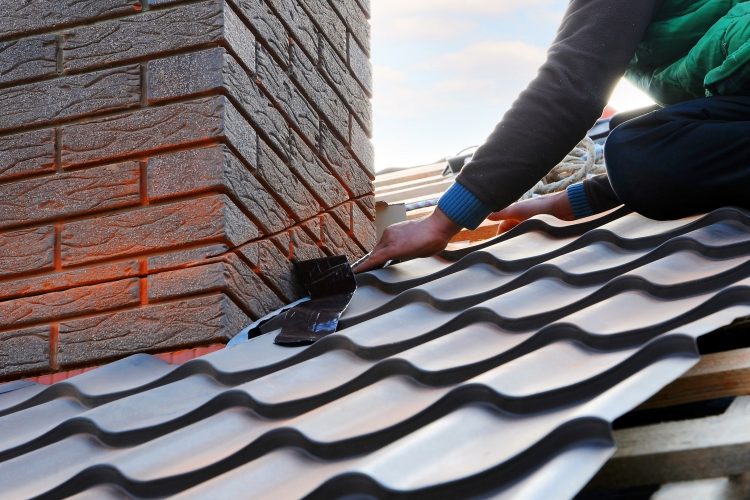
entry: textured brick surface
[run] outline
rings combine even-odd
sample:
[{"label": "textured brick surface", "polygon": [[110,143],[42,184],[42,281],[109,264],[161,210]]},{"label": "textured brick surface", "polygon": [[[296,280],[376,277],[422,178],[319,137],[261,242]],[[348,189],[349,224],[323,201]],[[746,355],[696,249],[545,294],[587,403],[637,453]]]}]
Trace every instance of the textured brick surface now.
[{"label": "textured brick surface", "polygon": [[369,52],[370,32],[370,26],[367,16],[363,10],[357,5],[355,1],[347,0],[330,0],[334,7],[342,17],[345,23],[358,44],[362,45],[367,52]]},{"label": "textured brick surface", "polygon": [[0,10],[2,14],[0,18],[0,36],[9,36],[43,28],[51,29],[63,24],[78,22],[103,16],[134,13],[140,10],[142,6],[141,1],[126,0],[0,0]]},{"label": "textured brick surface", "polygon": [[137,276],[140,268],[139,262],[134,260],[120,262],[108,263],[77,269],[18,279],[8,282],[4,282],[0,288],[0,301],[21,296],[36,295],[42,293],[70,288],[90,285],[102,282]]},{"label": "textured brick surface", "polygon": [[140,103],[141,78],[139,65],[128,66],[22,85],[0,90],[0,130],[11,128],[26,124],[33,124],[74,117],[95,112],[102,112],[130,107]]},{"label": "textured brick surface", "polygon": [[232,46],[249,66],[254,65],[254,40],[251,34],[221,0],[212,0],[205,2],[177,7],[173,9],[145,12],[139,15],[78,28],[66,33],[63,49],[64,65],[66,69],[76,69],[99,66],[115,62],[142,58],[174,50],[200,46],[210,43],[224,42]]},{"label": "textured brick surface", "polygon": [[327,169],[312,150],[307,146],[297,134],[293,132],[290,144],[290,164],[292,169],[309,187],[310,191],[318,197],[326,208],[330,208],[348,199],[347,193],[341,184]]},{"label": "textured brick surface", "polygon": [[55,231],[53,225],[0,233],[0,277],[32,271],[39,271],[51,268],[54,264]]},{"label": "textured brick surface", "polygon": [[336,94],[332,87],[328,84],[317,70],[314,64],[297,46],[292,45],[292,77],[313,105],[320,110],[320,114],[342,137],[346,136],[347,127],[348,111],[341,100]]},{"label": "textured brick surface", "polygon": [[354,196],[362,196],[372,192],[372,181],[371,176],[374,177],[373,172],[366,172],[353,157],[345,147],[326,127],[321,128],[321,143],[320,147],[323,158],[326,160],[342,183],[347,186]]},{"label": "textured brick surface", "polygon": [[[323,45],[321,49],[321,66],[323,75],[332,83],[334,88],[342,97],[347,106],[353,113],[361,125],[365,125],[365,130],[370,130],[370,124],[372,120],[372,108],[368,95],[362,87],[347,70],[344,63],[341,60],[327,45]],[[346,133],[341,136],[346,138]]]},{"label": "textured brick surface", "polygon": [[317,41],[318,37],[313,23],[304,10],[298,0],[266,0],[278,13],[281,20],[285,23],[288,28],[290,33],[295,39],[307,52],[312,57],[317,58]]},{"label": "textured brick surface", "polygon": [[327,0],[300,0],[311,14],[311,16],[317,23],[326,40],[338,53],[341,58],[345,60],[347,56],[347,32],[346,27],[343,22],[334,10],[330,6]]},{"label": "textured brick surface", "polygon": [[66,320],[60,323],[58,361],[61,367],[94,362],[110,359],[134,352],[165,350],[227,340],[241,329],[247,322],[248,318],[232,301],[221,293],[208,296],[192,298],[125,311],[98,315],[81,319]]},{"label": "textured brick surface", "polygon": [[66,126],[62,133],[62,161],[65,166],[73,165],[142,152],[148,152],[169,146],[175,146],[208,139],[225,139],[236,147],[250,163],[255,163],[255,133],[223,95],[159,107],[143,109],[115,117],[98,119],[79,124]]},{"label": "textured brick surface", "polygon": [[288,65],[289,38],[286,30],[281,22],[273,13],[265,1],[259,0],[234,0],[234,4],[238,7],[240,13],[244,18],[248,19],[250,24],[259,34],[265,45],[270,48],[276,58],[278,58],[284,66]]},{"label": "textured brick surface", "polygon": [[240,307],[244,309],[253,317],[257,318],[262,316],[267,312],[285,305],[241,259],[233,254],[229,254],[224,261],[190,268],[155,274],[149,277],[148,293],[150,301],[155,302],[207,291],[221,291],[232,297]]},{"label": "textured brick surface", "polygon": [[53,35],[52,34],[0,43],[0,83],[7,83],[19,80],[50,75],[55,73],[57,68],[57,37]]},{"label": "textured brick surface", "polygon": [[193,243],[212,241],[224,241],[236,245],[252,239],[259,235],[258,229],[249,221],[225,195],[212,195],[203,198],[144,208],[65,224],[61,236],[61,252],[63,265],[76,264],[118,256],[137,254],[164,248]]},{"label": "textured brick surface", "polygon": [[278,232],[294,223],[284,209],[239,160],[224,146],[215,146],[210,148],[191,150],[155,157],[149,161],[148,173],[149,199],[153,200],[180,195],[213,191],[221,191],[229,194],[258,222],[261,229],[268,234]]},{"label": "textured brick surface", "polygon": [[0,228],[8,226],[65,216],[69,216],[137,204],[140,202],[140,165],[136,162],[125,163],[38,177],[7,184],[0,184]]},{"label": "textured brick surface", "polygon": [[168,252],[153,256],[147,258],[147,268],[149,272],[157,272],[196,265],[208,263],[211,257],[224,254],[230,249],[228,244],[210,244],[200,247]]},{"label": "textured brick surface", "polygon": [[0,377],[43,374],[53,381],[61,378],[55,371],[98,364],[138,351],[166,351],[226,341],[247,323],[304,294],[294,276],[292,261],[341,254],[355,259],[373,244],[371,117],[367,2],[341,0],[0,0],[0,247]]},{"label": "textured brick surface", "polygon": [[268,146],[261,142],[258,154],[259,159],[257,173],[258,177],[268,185],[274,188],[281,202],[285,204],[290,213],[299,221],[307,219],[319,213],[322,209],[319,204],[308,190],[290,170],[286,163],[277,156]]},{"label": "textured brick surface", "polygon": [[0,181],[18,176],[54,170],[55,166],[55,130],[48,129],[0,137]]},{"label": "textured brick surface", "polygon": [[271,94],[282,110],[292,120],[292,124],[313,142],[318,141],[319,118],[318,114],[293,83],[281,67],[264,51],[260,51],[257,62],[259,79],[264,86]]},{"label": "textured brick surface", "polygon": [[[257,85],[231,55],[227,54],[224,48],[215,48],[156,60],[149,63],[148,92],[149,98],[153,103],[165,99],[223,90],[228,93],[239,105],[259,133],[263,134],[276,149],[286,156],[288,151],[289,127],[281,114],[261,92]],[[208,68],[207,73],[194,74],[201,68]]]},{"label": "textured brick surface", "polygon": [[50,326],[45,326],[0,332],[0,376],[16,375],[18,376],[47,369],[49,365],[49,346]]},{"label": "textured brick surface", "polygon": [[109,310],[139,303],[139,279],[129,279],[107,283],[73,288],[63,291],[49,293],[0,302],[0,328],[15,327],[51,319],[60,318],[76,314],[83,314]]},{"label": "textured brick surface", "polygon": [[351,122],[351,149],[354,154],[360,161],[370,172],[374,172],[374,152],[373,147],[368,135],[356,121]]}]

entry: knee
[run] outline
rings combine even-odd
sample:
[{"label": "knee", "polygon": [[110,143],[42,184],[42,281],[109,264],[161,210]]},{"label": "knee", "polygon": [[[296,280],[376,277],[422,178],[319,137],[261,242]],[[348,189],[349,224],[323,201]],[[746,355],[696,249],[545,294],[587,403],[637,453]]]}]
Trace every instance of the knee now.
[{"label": "knee", "polygon": [[673,214],[665,213],[663,200],[670,196],[669,192],[675,185],[676,170],[670,167],[669,162],[661,150],[650,143],[648,132],[635,123],[629,122],[618,126],[608,137],[605,147],[605,157],[608,176],[613,189],[619,199],[623,204],[642,215],[654,219],[666,219],[673,218]]}]

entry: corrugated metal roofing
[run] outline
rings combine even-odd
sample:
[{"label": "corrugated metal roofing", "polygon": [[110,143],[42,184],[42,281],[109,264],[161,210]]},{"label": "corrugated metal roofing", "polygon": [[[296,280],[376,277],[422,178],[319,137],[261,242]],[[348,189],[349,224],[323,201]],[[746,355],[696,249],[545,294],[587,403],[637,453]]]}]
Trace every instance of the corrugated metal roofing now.
[{"label": "corrugated metal roofing", "polygon": [[337,496],[359,494],[379,496],[495,494],[508,497],[561,498],[573,496],[615,451],[609,424],[689,369],[698,359],[694,338],[750,313],[750,218],[745,212],[725,208],[705,216],[661,223],[621,212],[573,224],[542,216],[479,248],[407,263],[359,276],[360,286],[338,332],[305,349],[274,346],[274,332],[176,367],[144,355],[134,356],[51,386],[32,385],[0,394],[0,479],[5,497],[78,495],[82,497],[178,495],[195,498]]}]

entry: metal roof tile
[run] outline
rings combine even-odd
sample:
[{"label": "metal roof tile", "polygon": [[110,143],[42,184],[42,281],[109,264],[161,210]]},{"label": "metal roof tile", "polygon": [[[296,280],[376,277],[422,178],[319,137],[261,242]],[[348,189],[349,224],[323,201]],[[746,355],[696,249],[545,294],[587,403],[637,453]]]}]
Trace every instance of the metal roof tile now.
[{"label": "metal roof tile", "polygon": [[338,331],[309,347],[285,348],[272,344],[278,330],[175,367],[148,356],[131,357],[46,388],[36,384],[0,394],[0,472],[7,495],[15,497],[74,495],[81,498],[180,494],[192,498],[241,496],[312,497],[417,493],[450,496],[474,494],[538,497],[574,495],[614,451],[609,424],[689,369],[698,360],[695,338],[750,313],[750,218],[742,210],[722,209],[704,216],[658,223],[621,210],[568,225],[547,216],[531,220],[487,244],[358,276],[359,287]]}]

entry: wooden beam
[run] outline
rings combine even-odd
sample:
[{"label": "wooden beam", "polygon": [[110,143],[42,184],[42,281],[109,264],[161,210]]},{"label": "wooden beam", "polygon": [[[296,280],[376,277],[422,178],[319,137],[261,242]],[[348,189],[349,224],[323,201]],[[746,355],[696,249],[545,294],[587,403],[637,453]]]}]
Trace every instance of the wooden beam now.
[{"label": "wooden beam", "polygon": [[618,450],[613,457],[592,481],[591,486],[595,488],[615,488],[641,485],[658,484],[740,475],[750,470],[750,397],[738,397],[724,414],[717,416],[638,427],[616,431],[614,435]]},{"label": "wooden beam", "polygon": [[731,396],[739,396],[750,395],[750,348],[740,349],[702,356],[700,362],[680,378],[666,387],[643,404],[640,408],[654,408]]},{"label": "wooden beam", "polygon": [[683,500],[690,499],[713,500],[745,500],[750,497],[750,473],[746,473],[741,476],[737,476],[669,484],[663,485],[651,498],[651,500]]}]

